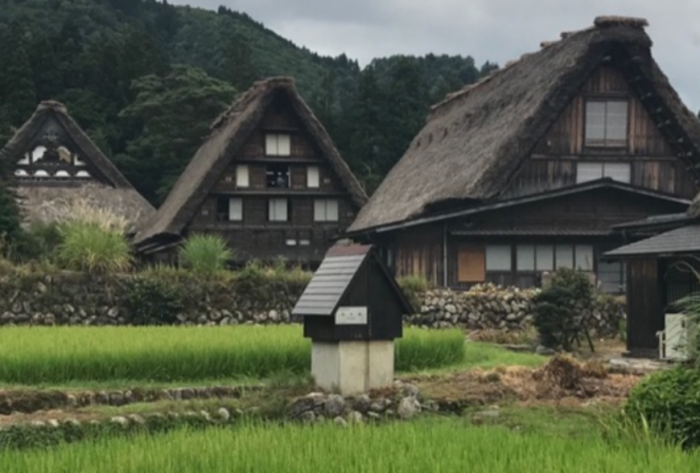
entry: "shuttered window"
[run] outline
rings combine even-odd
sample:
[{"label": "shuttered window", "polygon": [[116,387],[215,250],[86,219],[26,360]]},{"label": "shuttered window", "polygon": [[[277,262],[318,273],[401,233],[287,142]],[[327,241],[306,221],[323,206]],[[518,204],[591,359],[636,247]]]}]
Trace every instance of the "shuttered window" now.
[{"label": "shuttered window", "polygon": [[577,172],[576,183],[582,183],[608,177],[616,181],[627,183],[631,183],[631,164],[627,162],[612,163],[608,162],[577,162]]},{"label": "shuttered window", "polygon": [[458,281],[461,283],[473,283],[485,281],[485,252],[483,247],[463,245],[459,247],[458,254]]},{"label": "shuttered window", "polygon": [[237,165],[236,168],[236,187],[249,187],[249,169],[248,165]]},{"label": "shuttered window", "polygon": [[241,198],[229,198],[229,221],[243,221],[243,202]]},{"label": "shuttered window", "polygon": [[628,102],[625,100],[610,100],[606,101],[598,100],[589,100],[586,104],[585,141],[587,146],[602,147],[622,147],[626,146],[627,140],[628,116]]},{"label": "shuttered window", "polygon": [[308,166],[307,169],[307,188],[320,188],[320,175],[318,166]]},{"label": "shuttered window", "polygon": [[511,245],[486,245],[486,271],[512,271],[511,249]]},{"label": "shuttered window", "polygon": [[288,221],[288,204],[287,199],[281,198],[269,199],[268,212],[268,221]]},{"label": "shuttered window", "polygon": [[338,221],[338,201],[335,199],[316,199],[314,202],[314,221],[319,222],[325,222]]},{"label": "shuttered window", "polygon": [[271,156],[291,156],[291,137],[287,134],[266,134],[266,155]]}]

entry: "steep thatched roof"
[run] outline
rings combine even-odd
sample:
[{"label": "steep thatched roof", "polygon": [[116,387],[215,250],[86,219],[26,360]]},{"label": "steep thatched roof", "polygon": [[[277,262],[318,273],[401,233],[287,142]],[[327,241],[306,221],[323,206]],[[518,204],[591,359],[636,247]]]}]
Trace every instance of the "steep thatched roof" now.
[{"label": "steep thatched roof", "polygon": [[29,149],[37,138],[37,134],[47,120],[55,120],[69,138],[75,145],[82,158],[88,161],[98,171],[103,182],[86,181],[85,183],[73,182],[63,184],[59,182],[44,183],[40,182],[25,183],[19,182],[17,186],[17,193],[20,198],[20,204],[24,211],[25,221],[36,221],[45,222],[65,219],[72,204],[81,201],[109,211],[125,219],[128,223],[129,231],[133,232],[155,214],[155,209],[130,183],[109,159],[103,153],[77,123],[72,118],[63,104],[55,101],[42,101],[33,114],[15,134],[0,152],[0,159],[7,163],[16,163]]},{"label": "steep thatched roof", "polygon": [[498,198],[535,146],[575,96],[594,70],[610,57],[617,59],[616,63],[624,65],[623,72],[635,90],[650,94],[642,101],[664,136],[677,148],[678,155],[686,159],[692,172],[698,173],[691,165],[700,162],[700,121],[684,105],[651,55],[651,40],[644,30],[647,23],[642,19],[615,17],[598,17],[594,26],[578,32],[562,33],[562,40],[543,44],[539,51],[524,55],[479,82],[447,96],[445,100],[433,107],[424,128],[419,132],[402,158],[393,168],[350,227],[348,232],[358,232],[420,217],[444,203],[476,204]]},{"label": "steep thatched roof", "polygon": [[55,221],[67,221],[74,217],[75,209],[85,205],[98,209],[105,210],[126,220],[128,233],[134,233],[146,223],[155,214],[155,210],[135,189],[116,188],[97,183],[87,183],[76,187],[58,186],[21,186],[17,188],[19,202],[27,222],[36,222],[47,223]]},{"label": "steep thatched roof", "polygon": [[326,130],[297,92],[293,79],[286,77],[275,77],[256,83],[212,124],[212,132],[199,149],[176,183],[154,218],[136,237],[135,243],[143,243],[158,235],[179,235],[190,221],[206,196],[229,164],[232,157],[244,144],[263,116],[268,107],[279,93],[284,93],[289,100],[300,119],[350,194],[355,204],[359,208],[367,202],[367,195],[337,150]]}]

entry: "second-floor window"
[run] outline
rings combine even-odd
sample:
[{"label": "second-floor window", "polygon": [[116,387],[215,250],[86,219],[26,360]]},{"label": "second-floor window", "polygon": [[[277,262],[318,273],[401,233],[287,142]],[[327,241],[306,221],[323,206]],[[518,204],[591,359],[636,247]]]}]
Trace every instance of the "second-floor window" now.
[{"label": "second-floor window", "polygon": [[248,165],[236,165],[236,186],[238,187],[245,188],[249,187],[250,183],[249,174],[249,169]]},{"label": "second-floor window", "polygon": [[287,134],[266,134],[266,139],[265,154],[268,156],[291,156],[291,137]]},{"label": "second-floor window", "polygon": [[318,166],[308,166],[307,169],[307,188],[320,188],[320,175]]},{"label": "second-floor window", "polygon": [[314,201],[314,221],[319,222],[325,222],[338,221],[338,201],[335,199],[318,199]]},{"label": "second-floor window", "polygon": [[283,222],[288,221],[288,200],[285,198],[275,198],[268,201],[268,221],[273,222]]},{"label": "second-floor window", "polygon": [[243,202],[241,198],[230,198],[221,196],[217,200],[217,221],[243,221]]},{"label": "second-floor window", "polygon": [[625,147],[627,143],[628,117],[628,102],[625,100],[595,100],[591,99],[586,102],[585,133],[585,142],[586,146],[597,147]]}]

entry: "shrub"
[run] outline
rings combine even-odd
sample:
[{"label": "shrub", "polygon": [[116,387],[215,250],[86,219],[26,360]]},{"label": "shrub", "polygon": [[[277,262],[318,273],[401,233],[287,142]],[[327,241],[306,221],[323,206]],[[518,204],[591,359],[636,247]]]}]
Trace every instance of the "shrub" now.
[{"label": "shrub", "polygon": [[16,262],[21,262],[43,260],[51,260],[56,250],[63,240],[63,236],[59,224],[55,222],[46,223],[40,222],[33,222],[26,230],[20,239],[14,242],[13,246],[12,259]]},{"label": "shrub", "polygon": [[169,325],[177,322],[177,316],[184,308],[182,295],[176,286],[160,279],[139,276],[125,280],[123,305],[130,315],[130,322],[134,325]]},{"label": "shrub", "polygon": [[198,274],[205,275],[212,275],[225,269],[228,261],[233,258],[233,252],[229,250],[223,238],[217,235],[192,235],[179,250],[179,255],[181,263],[187,268]]},{"label": "shrub", "polygon": [[653,374],[635,386],[632,390],[624,411],[632,419],[638,419],[654,431],[672,435],[672,441],[680,443],[687,447],[695,447],[700,446],[700,370],[681,366]]},{"label": "shrub", "polygon": [[533,298],[534,323],[540,335],[541,343],[552,348],[562,348],[567,351],[571,351],[574,340],[578,338],[585,329],[587,321],[586,316],[593,304],[593,287],[587,276],[580,271],[569,269],[561,269],[556,272],[551,280],[550,285]]},{"label": "shrub", "polygon": [[409,301],[416,310],[420,308],[420,294],[426,292],[430,287],[429,282],[423,277],[419,275],[409,275],[398,279],[397,282],[400,287]]},{"label": "shrub", "polygon": [[58,245],[56,255],[58,262],[66,269],[96,273],[120,272],[129,269],[133,261],[129,244],[123,235],[113,230],[109,230],[95,223],[75,221],[61,226],[61,232],[64,240]]},{"label": "shrub", "polygon": [[237,290],[241,294],[249,294],[254,298],[264,298],[263,289],[265,286],[267,281],[267,277],[264,269],[260,263],[256,261],[249,261],[242,269],[237,272],[235,278]]},{"label": "shrub", "polygon": [[[95,205],[84,196],[80,196],[70,200],[66,213],[70,222],[88,223],[93,224],[104,230],[122,234],[126,234],[129,224],[125,216],[116,213],[110,209],[102,206]],[[57,215],[58,218],[63,218],[63,215]]]},{"label": "shrub", "polygon": [[534,324],[540,336],[540,343],[551,348],[557,348],[561,347],[568,351],[571,347],[571,341],[572,335],[575,331],[574,311],[572,302],[573,294],[568,288],[553,285],[539,293],[533,300],[533,306]]}]

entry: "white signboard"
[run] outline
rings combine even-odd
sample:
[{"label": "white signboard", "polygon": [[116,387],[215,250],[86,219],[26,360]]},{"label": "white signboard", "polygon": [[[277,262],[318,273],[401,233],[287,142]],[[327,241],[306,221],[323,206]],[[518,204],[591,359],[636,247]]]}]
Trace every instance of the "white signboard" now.
[{"label": "white signboard", "polygon": [[335,321],[336,325],[367,325],[367,307],[339,307],[335,314]]}]

